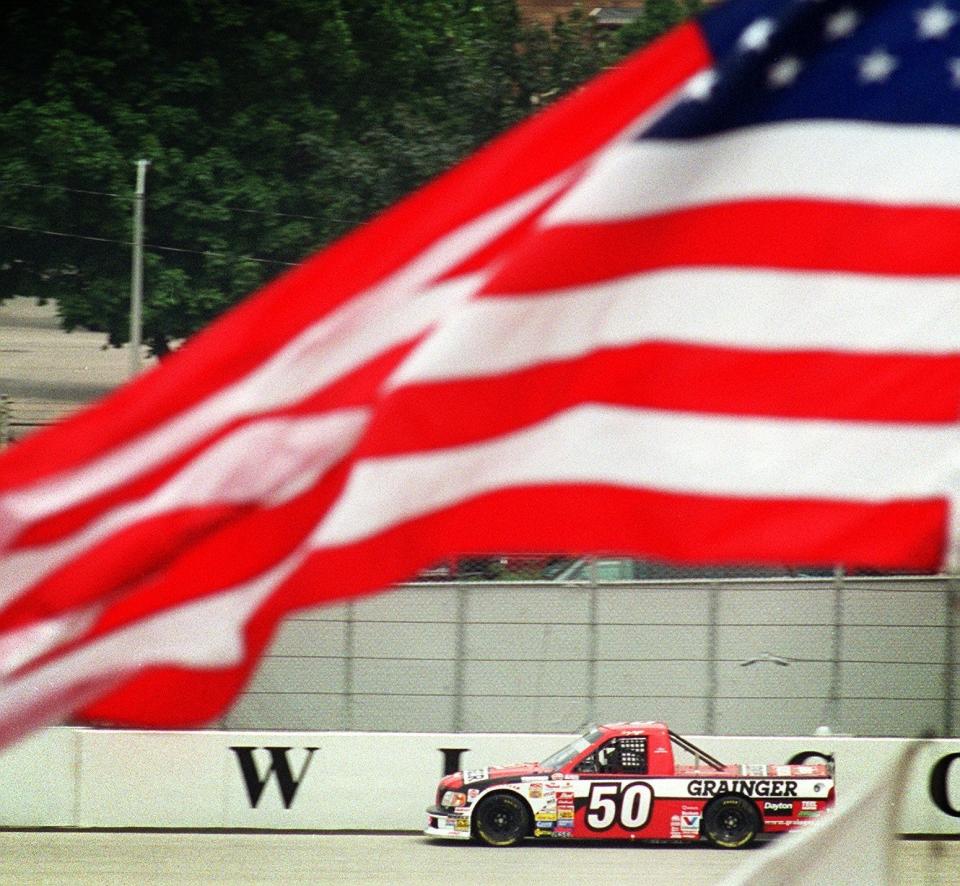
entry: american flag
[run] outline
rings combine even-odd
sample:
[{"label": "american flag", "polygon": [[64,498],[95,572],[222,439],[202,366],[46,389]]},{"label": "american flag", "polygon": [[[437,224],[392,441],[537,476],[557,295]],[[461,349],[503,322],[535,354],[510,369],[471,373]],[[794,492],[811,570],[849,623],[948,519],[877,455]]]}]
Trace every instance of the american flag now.
[{"label": "american flag", "polygon": [[84,413],[11,447],[0,463],[0,742],[69,716],[151,727],[194,724],[219,715],[241,689],[280,619],[295,608],[376,591],[456,552],[609,551],[690,563],[767,563],[933,570],[952,564],[958,534],[954,503],[960,486],[957,416],[960,391],[960,212],[960,29],[957,12],[945,3],[734,0],[691,22],[497,141],[451,172],[245,302],[163,364]]}]

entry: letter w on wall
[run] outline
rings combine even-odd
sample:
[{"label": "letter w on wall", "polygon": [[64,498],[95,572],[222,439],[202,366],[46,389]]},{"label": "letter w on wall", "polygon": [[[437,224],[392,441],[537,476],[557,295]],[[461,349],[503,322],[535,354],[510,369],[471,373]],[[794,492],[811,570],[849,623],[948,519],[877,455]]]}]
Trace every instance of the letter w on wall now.
[{"label": "letter w on wall", "polygon": [[236,754],[252,808],[256,808],[271,777],[275,774],[284,807],[290,809],[297,791],[305,776],[316,747],[303,748],[306,754],[298,774],[294,776],[287,755],[291,747],[267,747],[261,748],[270,754],[270,764],[261,776],[253,753],[260,749],[250,746],[231,746],[231,750]]}]

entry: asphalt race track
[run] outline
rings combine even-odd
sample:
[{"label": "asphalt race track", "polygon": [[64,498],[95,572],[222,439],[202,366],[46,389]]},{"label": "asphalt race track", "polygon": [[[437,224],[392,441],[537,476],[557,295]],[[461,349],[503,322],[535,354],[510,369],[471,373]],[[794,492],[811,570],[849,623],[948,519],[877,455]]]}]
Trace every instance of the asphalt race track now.
[{"label": "asphalt race track", "polygon": [[[674,848],[634,845],[532,843],[509,849],[491,849],[475,845],[434,841],[418,835],[256,834],[68,832],[22,832],[0,831],[0,883],[35,884],[277,884],[431,884],[532,884],[641,883],[645,886],[694,886],[716,883],[763,847],[737,852],[722,851],[700,846]],[[899,883],[923,886],[946,886],[960,881],[960,842],[905,841],[898,844]]]}]

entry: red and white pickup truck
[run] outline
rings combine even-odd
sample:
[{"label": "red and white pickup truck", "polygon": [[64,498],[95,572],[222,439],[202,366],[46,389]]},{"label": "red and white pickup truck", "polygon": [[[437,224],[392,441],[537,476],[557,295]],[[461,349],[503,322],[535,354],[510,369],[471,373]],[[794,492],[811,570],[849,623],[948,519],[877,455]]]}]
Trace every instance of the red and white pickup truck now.
[{"label": "red and white pickup truck", "polygon": [[833,806],[835,797],[832,760],[802,765],[755,764],[724,764],[658,722],[633,722],[593,726],[572,743],[541,762],[457,772],[440,780],[434,805],[429,808],[426,835],[453,839],[477,839],[494,846],[511,846],[526,838],[708,841],[721,848],[745,847],[759,834],[783,832],[807,825]]}]

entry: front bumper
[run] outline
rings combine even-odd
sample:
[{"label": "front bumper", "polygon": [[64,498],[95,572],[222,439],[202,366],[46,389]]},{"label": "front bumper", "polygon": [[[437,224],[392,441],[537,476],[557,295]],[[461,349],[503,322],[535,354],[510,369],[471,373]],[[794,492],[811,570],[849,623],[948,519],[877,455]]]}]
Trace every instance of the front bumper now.
[{"label": "front bumper", "polygon": [[428,823],[423,833],[427,836],[450,839],[467,840],[471,839],[470,818],[468,813],[461,813],[455,810],[446,810],[436,806],[427,808]]}]

